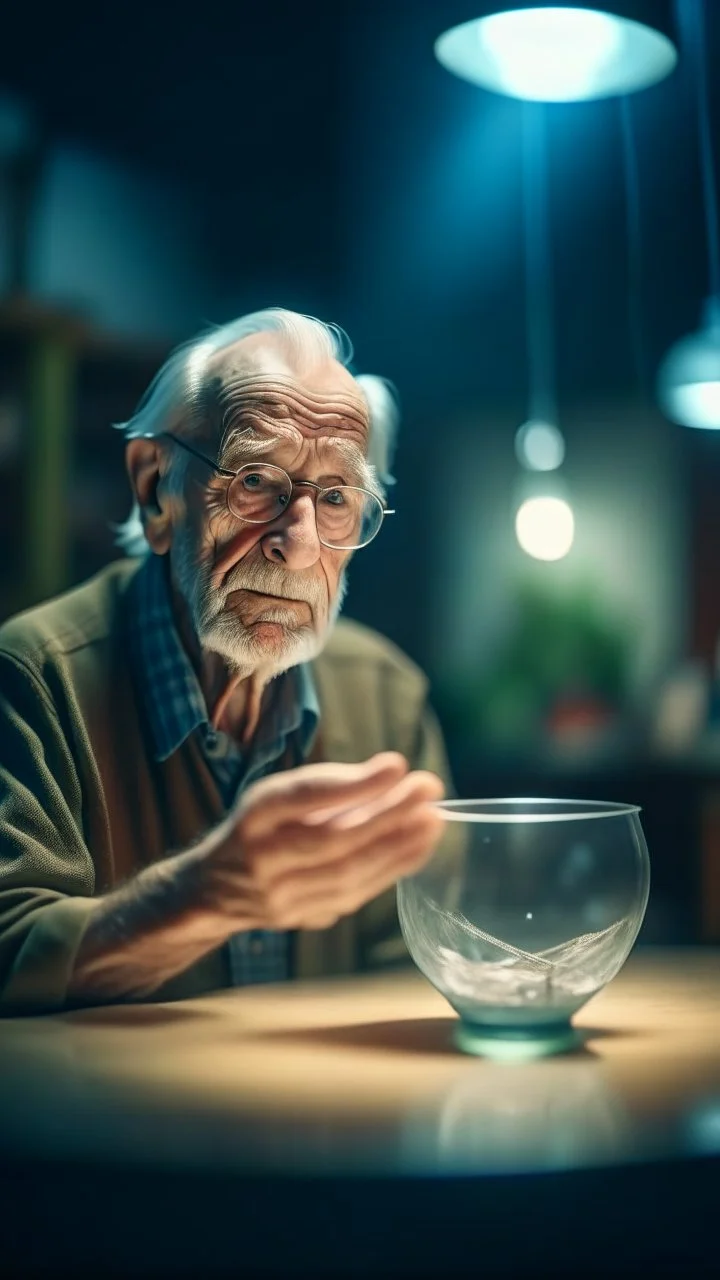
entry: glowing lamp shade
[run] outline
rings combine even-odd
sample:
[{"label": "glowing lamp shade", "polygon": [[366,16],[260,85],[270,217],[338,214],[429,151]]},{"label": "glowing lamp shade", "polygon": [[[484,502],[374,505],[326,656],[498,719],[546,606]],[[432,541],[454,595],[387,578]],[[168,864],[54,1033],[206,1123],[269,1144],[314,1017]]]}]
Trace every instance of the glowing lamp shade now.
[{"label": "glowing lamp shade", "polygon": [[563,499],[555,497],[533,497],[524,501],[517,511],[515,522],[515,530],[520,547],[533,558],[546,561],[560,560],[570,551],[574,538],[574,518],[571,506]]},{"label": "glowing lamp shade", "polygon": [[[640,90],[662,79],[672,71],[678,58],[673,40],[660,27],[669,29],[670,18],[660,21],[654,16],[665,8],[660,0],[651,8],[647,4],[635,6],[645,16],[646,11],[654,14],[647,22],[621,15],[628,5],[612,4],[597,8],[562,5],[518,5],[464,22],[445,31],[435,42],[435,54],[441,64],[453,74],[495,92],[522,99],[561,102],[599,98]],[[478,1],[475,11],[489,8]]]},{"label": "glowing lamp shade", "polygon": [[662,411],[672,420],[682,425],[695,428],[720,430],[720,305],[712,300],[707,306],[703,326],[699,331],[682,339],[671,348],[661,366],[658,377],[658,394]]}]

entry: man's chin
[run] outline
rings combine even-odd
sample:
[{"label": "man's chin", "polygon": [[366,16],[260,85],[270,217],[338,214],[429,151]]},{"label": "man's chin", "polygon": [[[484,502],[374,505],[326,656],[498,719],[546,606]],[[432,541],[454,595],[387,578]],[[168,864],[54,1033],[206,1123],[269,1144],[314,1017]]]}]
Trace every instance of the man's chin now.
[{"label": "man's chin", "polygon": [[270,620],[263,620],[252,624],[244,629],[243,640],[248,646],[261,652],[270,652],[274,653],[283,652],[299,646],[302,642],[302,634],[283,623]]},{"label": "man's chin", "polygon": [[207,629],[201,639],[201,648],[218,653],[235,669],[249,673],[262,669],[277,674],[299,663],[311,660],[320,652],[323,642],[311,628],[292,628],[282,622],[265,620],[245,627],[238,633],[238,626],[216,625]]}]

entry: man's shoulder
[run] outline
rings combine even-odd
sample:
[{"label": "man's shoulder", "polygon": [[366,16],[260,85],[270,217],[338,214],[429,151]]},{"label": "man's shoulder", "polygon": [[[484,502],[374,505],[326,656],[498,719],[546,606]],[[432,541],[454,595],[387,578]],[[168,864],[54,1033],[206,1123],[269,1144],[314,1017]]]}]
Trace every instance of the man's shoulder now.
[{"label": "man's shoulder", "polygon": [[117,624],[118,603],[137,568],[137,560],[120,560],[112,563],[91,579],[52,599],[15,615],[0,626],[0,654],[18,659],[26,666],[41,668],[55,655],[67,655],[109,639]]},{"label": "man's shoulder", "polygon": [[424,689],[427,684],[427,678],[418,665],[394,643],[378,632],[365,625],[350,619],[340,618],[336,624],[316,663],[346,669],[349,673],[353,668],[357,671],[360,667],[380,669],[389,676]]}]

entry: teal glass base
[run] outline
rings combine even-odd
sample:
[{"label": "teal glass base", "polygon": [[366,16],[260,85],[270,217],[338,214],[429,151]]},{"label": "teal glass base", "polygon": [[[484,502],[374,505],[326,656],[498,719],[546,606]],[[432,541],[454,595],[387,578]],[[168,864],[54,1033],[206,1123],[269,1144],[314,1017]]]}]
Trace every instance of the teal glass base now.
[{"label": "teal glass base", "polygon": [[569,1021],[530,1028],[485,1026],[468,1022],[460,1019],[454,1033],[455,1044],[463,1053],[506,1061],[525,1061],[570,1052],[581,1047],[584,1042],[582,1034]]}]

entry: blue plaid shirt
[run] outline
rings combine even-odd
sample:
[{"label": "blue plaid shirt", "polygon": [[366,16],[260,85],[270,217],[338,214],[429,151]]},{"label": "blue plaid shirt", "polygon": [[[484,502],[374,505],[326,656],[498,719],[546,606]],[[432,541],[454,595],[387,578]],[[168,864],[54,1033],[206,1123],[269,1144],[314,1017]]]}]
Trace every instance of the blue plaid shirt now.
[{"label": "blue plaid shirt", "polygon": [[[265,693],[261,718],[251,747],[243,752],[232,738],[211,726],[201,686],[175,626],[165,558],[150,554],[140,567],[132,583],[131,649],[148,711],[155,759],[164,762],[193,734],[198,734],[205,757],[228,809],[250,783],[277,770],[289,747],[297,765],[305,759],[314,739],[320,711],[309,665],[301,664],[272,681]],[[236,985],[281,981],[290,975],[289,937],[285,933],[254,931],[236,934],[229,942],[231,976]]]}]

